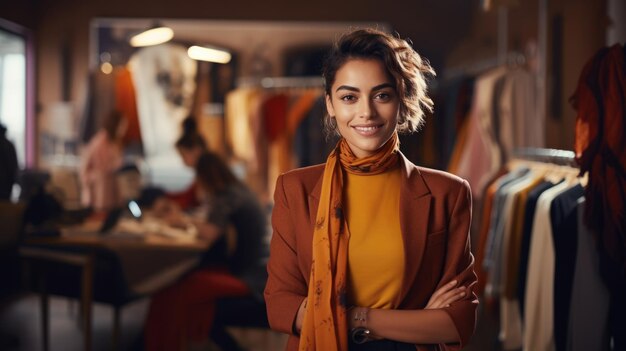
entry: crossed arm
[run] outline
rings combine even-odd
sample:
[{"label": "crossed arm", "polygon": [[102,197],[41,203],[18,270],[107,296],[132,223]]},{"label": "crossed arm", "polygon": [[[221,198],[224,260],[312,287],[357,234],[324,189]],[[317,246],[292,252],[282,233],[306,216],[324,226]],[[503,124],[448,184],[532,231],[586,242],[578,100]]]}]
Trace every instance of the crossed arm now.
[{"label": "crossed arm", "polygon": [[[446,349],[459,349],[466,343],[473,332],[477,300],[472,292],[472,286],[476,279],[473,270],[473,259],[469,247],[469,224],[471,220],[471,197],[468,184],[464,182],[451,200],[448,226],[447,259],[441,277],[448,285],[440,285],[423,308],[418,310],[419,301],[412,301],[413,309],[393,310],[372,309],[367,311],[367,327],[375,337],[417,344],[446,344]],[[299,267],[301,252],[298,252],[297,227],[293,222],[293,213],[289,207],[283,182],[283,177],[279,177],[276,188],[273,218],[274,233],[272,239],[270,260],[268,264],[269,279],[265,291],[270,325],[276,330],[287,333],[297,334],[300,330],[306,306],[304,301],[308,291],[305,278]],[[349,327],[360,326],[354,319],[354,314],[364,307],[355,307],[350,310]]]},{"label": "crossed arm", "polygon": [[[387,339],[416,344],[456,343],[460,341],[454,324],[449,316],[442,308],[447,307],[452,303],[461,299],[467,294],[465,286],[457,286],[457,281],[453,280],[436,291],[431,297],[425,309],[407,310],[373,309],[361,307],[352,307],[348,313],[349,328],[360,327],[367,327],[370,331],[372,339]],[[306,310],[307,301],[306,297],[300,305],[296,318],[294,328],[299,334]]]}]

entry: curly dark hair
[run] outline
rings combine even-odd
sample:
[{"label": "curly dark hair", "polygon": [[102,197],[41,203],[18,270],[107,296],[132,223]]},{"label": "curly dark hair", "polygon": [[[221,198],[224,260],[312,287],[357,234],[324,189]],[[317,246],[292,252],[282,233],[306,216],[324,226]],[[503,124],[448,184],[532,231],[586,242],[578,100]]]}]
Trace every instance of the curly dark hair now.
[{"label": "curly dark hair", "polygon": [[182,124],[183,132],[181,136],[177,141],[175,145],[177,148],[192,149],[198,147],[203,150],[207,150],[207,146],[206,142],[198,130],[196,118],[191,115],[186,117]]},{"label": "curly dark hair", "polygon": [[[379,60],[383,63],[391,77],[395,80],[396,89],[400,98],[400,107],[397,131],[401,133],[410,133],[416,131],[424,121],[424,109],[432,111],[433,102],[427,95],[427,75],[434,76],[435,72],[428,62],[419,55],[406,40],[391,35],[375,29],[359,29],[343,35],[334,45],[326,59],[323,68],[323,75],[326,95],[331,96],[331,88],[334,83],[337,71],[348,61],[354,59],[374,59]],[[330,134],[337,133],[336,122],[332,116],[327,115],[324,120],[325,131]]]}]

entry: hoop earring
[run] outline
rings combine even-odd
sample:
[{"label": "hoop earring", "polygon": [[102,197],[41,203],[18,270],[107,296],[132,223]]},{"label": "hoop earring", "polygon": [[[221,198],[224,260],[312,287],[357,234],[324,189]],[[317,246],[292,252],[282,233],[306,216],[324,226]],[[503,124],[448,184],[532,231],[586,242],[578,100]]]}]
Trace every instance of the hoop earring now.
[{"label": "hoop earring", "polygon": [[335,116],[330,116],[330,122],[332,129],[333,130],[335,134],[340,135],[339,132],[336,119]]}]

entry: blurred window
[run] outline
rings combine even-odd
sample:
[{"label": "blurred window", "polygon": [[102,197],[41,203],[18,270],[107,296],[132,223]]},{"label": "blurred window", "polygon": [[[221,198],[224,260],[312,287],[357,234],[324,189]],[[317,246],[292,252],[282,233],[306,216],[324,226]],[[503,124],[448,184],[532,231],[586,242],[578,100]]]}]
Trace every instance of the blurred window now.
[{"label": "blurred window", "polygon": [[25,42],[24,38],[4,30],[0,28],[0,122],[7,127],[7,136],[14,144],[17,152],[20,168],[24,168],[25,160],[26,138],[26,77]]}]

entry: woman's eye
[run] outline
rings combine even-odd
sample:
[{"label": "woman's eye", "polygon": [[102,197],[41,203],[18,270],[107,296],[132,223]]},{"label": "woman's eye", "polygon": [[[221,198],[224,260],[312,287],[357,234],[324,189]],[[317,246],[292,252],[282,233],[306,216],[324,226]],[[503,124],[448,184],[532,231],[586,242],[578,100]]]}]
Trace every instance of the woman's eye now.
[{"label": "woman's eye", "polygon": [[375,96],[375,98],[378,100],[386,101],[389,100],[391,97],[391,95],[387,93],[380,93]]},{"label": "woman's eye", "polygon": [[351,102],[357,99],[356,98],[356,97],[352,95],[345,95],[339,98],[343,101],[350,102]]}]

